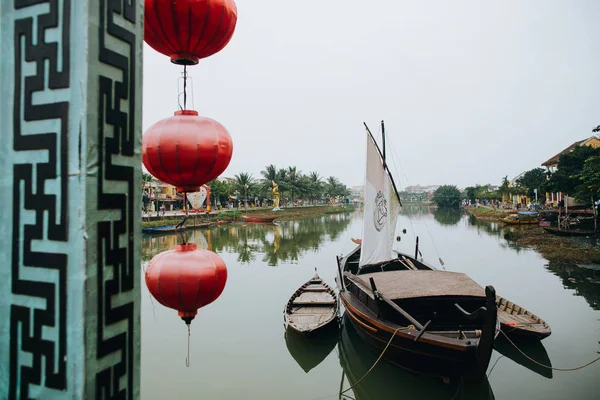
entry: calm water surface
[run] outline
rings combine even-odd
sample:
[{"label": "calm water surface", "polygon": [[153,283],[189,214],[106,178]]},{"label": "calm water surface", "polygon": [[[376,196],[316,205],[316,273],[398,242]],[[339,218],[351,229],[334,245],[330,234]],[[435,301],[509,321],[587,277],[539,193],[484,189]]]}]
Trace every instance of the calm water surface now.
[{"label": "calm water surface", "polygon": [[[226,262],[229,274],[225,291],[214,303],[200,310],[191,327],[191,365],[186,369],[187,329],[175,311],[164,307],[153,300],[143,283],[142,322],[142,399],[276,399],[297,400],[338,399],[487,399],[600,399],[600,362],[576,372],[551,372],[523,359],[508,343],[500,344],[494,352],[488,373],[488,381],[476,388],[466,388],[454,383],[446,385],[439,380],[414,375],[381,361],[363,382],[340,397],[339,392],[348,388],[370,368],[377,356],[365,348],[350,327],[343,325],[338,338],[312,345],[294,336],[284,337],[283,308],[292,293],[313,275],[314,269],[333,287],[337,271],[335,256],[345,253],[353,247],[350,237],[360,237],[361,214],[357,212],[273,225],[251,224],[226,225],[188,233],[188,240],[218,253]],[[407,232],[396,246],[399,251],[414,253],[414,236],[419,235],[424,260],[441,269],[440,256],[449,271],[464,272],[481,285],[493,284],[498,293],[544,318],[552,326],[552,335],[536,346],[527,346],[526,352],[542,362],[561,368],[578,366],[598,357],[600,334],[600,273],[598,266],[552,265],[535,251],[515,248],[503,238],[500,225],[476,222],[457,213],[405,208],[398,222],[398,233],[405,227]],[[174,235],[143,238],[143,268],[159,252],[173,248],[179,238]]]}]

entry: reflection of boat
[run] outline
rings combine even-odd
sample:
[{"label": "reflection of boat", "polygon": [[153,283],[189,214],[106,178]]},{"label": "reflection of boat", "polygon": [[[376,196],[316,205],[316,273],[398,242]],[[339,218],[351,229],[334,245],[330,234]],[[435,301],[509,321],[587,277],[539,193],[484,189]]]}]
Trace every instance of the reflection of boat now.
[{"label": "reflection of boat", "polygon": [[544,227],[545,230],[553,235],[571,237],[582,237],[593,236],[598,233],[591,230],[566,229],[561,229],[550,227]]},{"label": "reflection of boat", "polygon": [[268,223],[272,222],[280,216],[268,217],[255,217],[249,216],[243,215],[245,216],[242,216],[243,221],[247,222],[256,223]]},{"label": "reflection of boat", "polygon": [[175,233],[179,231],[205,228],[211,226],[214,222],[207,222],[205,223],[201,223],[193,225],[187,225],[177,229],[175,225],[171,225],[159,227],[147,228],[142,228],[142,233],[151,234]]},{"label": "reflection of boat", "polygon": [[331,325],[331,330],[325,335],[320,335],[308,338],[290,329],[285,329],[285,339],[287,348],[290,354],[302,369],[307,373],[318,365],[329,355],[336,345],[338,341],[337,323]]},{"label": "reflection of boat", "polygon": [[334,322],[337,314],[337,296],[333,289],[328,285],[315,273],[314,277],[308,281],[295,291],[286,305],[285,314],[285,320],[288,328],[293,330],[301,334],[310,334],[323,329]]},{"label": "reflection of boat", "polygon": [[[494,349],[504,356],[532,371],[540,375],[550,379],[553,377],[552,370],[535,363],[522,354],[502,335],[500,335],[496,340],[494,344]],[[529,357],[537,362],[546,366],[551,366],[551,362],[544,346],[541,341],[519,341],[516,339],[511,339],[519,348],[524,353]]]},{"label": "reflection of boat", "polygon": [[395,236],[395,228],[400,206],[399,196],[382,154],[369,131],[367,137],[367,162],[362,242],[343,259],[338,258],[340,297],[345,309],[361,338],[380,352],[389,344],[383,357],[414,371],[422,371],[444,377],[457,377],[464,376],[470,380],[479,381],[484,378],[493,348],[493,342],[499,328],[494,288],[490,286],[483,288],[465,274],[445,271],[418,268],[407,258],[402,258],[392,255],[392,247]]},{"label": "reflection of boat", "polygon": [[451,399],[455,398],[479,400],[494,399],[492,390],[486,378],[475,386],[467,385],[458,386],[460,382],[453,384],[445,384],[442,380],[412,373],[389,363],[384,360],[380,360],[367,376],[357,385],[358,380],[370,369],[379,356],[365,347],[350,321],[345,314],[338,344],[339,359],[347,383],[342,386],[344,390],[356,385],[344,394],[351,395],[357,400],[436,399]]},{"label": "reflection of boat", "polygon": [[503,332],[511,336],[521,336],[531,338],[541,339],[545,338],[551,334],[550,326],[543,320],[522,307],[511,302],[504,298],[497,296],[498,317],[500,321]]}]

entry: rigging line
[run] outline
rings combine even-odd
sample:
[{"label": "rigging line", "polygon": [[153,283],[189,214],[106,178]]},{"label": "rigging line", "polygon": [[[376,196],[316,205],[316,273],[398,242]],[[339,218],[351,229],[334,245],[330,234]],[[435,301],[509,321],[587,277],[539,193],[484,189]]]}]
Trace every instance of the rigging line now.
[{"label": "rigging line", "polygon": [[571,368],[559,368],[545,365],[533,359],[524,353],[507,335],[503,330],[499,330],[509,342],[524,356],[528,359],[536,364],[545,368],[557,371],[573,371],[577,370],[582,369],[600,360],[600,357],[597,358],[583,365]]},{"label": "rigging line", "polygon": [[444,270],[445,270],[444,263],[439,253],[437,246],[433,237],[429,229],[428,225],[426,221],[424,221],[424,223],[428,232],[432,242],[434,246],[434,248],[438,257],[438,259]]}]

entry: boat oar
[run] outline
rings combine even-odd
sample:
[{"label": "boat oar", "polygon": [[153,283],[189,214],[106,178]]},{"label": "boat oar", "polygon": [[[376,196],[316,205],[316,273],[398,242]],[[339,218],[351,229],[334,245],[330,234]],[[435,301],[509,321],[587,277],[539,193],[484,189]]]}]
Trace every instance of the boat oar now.
[{"label": "boat oar", "polygon": [[419,330],[423,330],[423,326],[407,312],[392,301],[390,300],[384,295],[376,289],[375,283],[372,277],[370,279],[371,287],[376,298],[380,299],[386,303],[410,322]]}]

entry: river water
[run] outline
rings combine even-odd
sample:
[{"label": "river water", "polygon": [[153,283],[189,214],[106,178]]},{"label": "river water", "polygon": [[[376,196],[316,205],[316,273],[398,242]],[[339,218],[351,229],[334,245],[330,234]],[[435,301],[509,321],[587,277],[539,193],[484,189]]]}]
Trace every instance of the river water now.
[{"label": "river water", "polygon": [[[351,237],[360,237],[362,217],[359,211],[298,221],[287,221],[274,224],[234,224],[188,232],[188,240],[218,253],[228,266],[228,279],[224,292],[215,302],[201,309],[191,326],[190,366],[186,368],[187,330],[175,311],[157,304],[142,282],[142,350],[141,393],[143,399],[284,399],[288,400],[347,399],[489,399],[600,399],[600,361],[586,368],[572,372],[552,371],[528,361],[506,342],[500,342],[492,357],[486,382],[475,388],[416,375],[381,361],[360,384],[340,395],[360,378],[378,357],[365,348],[345,320],[338,336],[331,340],[311,344],[284,333],[283,308],[294,291],[312,276],[316,267],[322,278],[335,288],[336,257],[352,249]],[[552,335],[539,344],[522,347],[524,351],[539,362],[561,368],[576,367],[597,358],[600,351],[600,266],[554,265],[534,251],[516,248],[503,238],[501,227],[493,223],[479,223],[460,213],[407,207],[399,218],[397,230],[402,240],[395,245],[398,250],[413,254],[415,237],[419,235],[420,249],[425,261],[441,269],[440,257],[446,270],[466,273],[482,286],[493,284],[498,294],[528,309],[546,320],[552,328]],[[143,238],[143,270],[154,255],[174,247],[178,240],[176,234]]]}]

